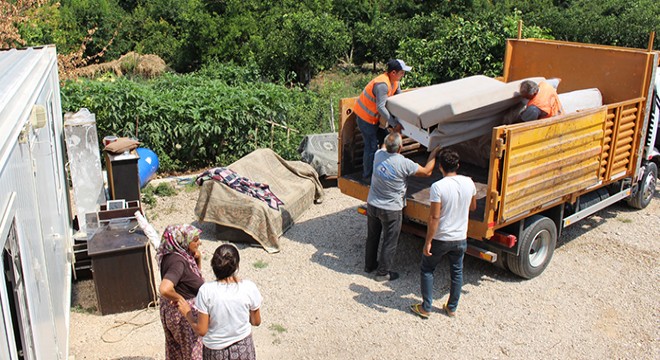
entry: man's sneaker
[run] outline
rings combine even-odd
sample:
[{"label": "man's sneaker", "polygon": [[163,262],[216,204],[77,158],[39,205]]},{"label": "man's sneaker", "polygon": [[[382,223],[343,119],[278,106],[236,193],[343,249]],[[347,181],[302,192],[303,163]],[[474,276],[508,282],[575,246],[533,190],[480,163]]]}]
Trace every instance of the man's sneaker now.
[{"label": "man's sneaker", "polygon": [[448,317],[454,317],[456,316],[456,312],[455,311],[451,311],[448,307],[446,303],[445,305],[444,303],[443,308],[444,311]]},{"label": "man's sneaker", "polygon": [[391,281],[395,280],[399,278],[399,274],[396,272],[391,272],[391,270],[388,274],[384,275],[377,275],[375,278],[376,281],[380,282]]}]

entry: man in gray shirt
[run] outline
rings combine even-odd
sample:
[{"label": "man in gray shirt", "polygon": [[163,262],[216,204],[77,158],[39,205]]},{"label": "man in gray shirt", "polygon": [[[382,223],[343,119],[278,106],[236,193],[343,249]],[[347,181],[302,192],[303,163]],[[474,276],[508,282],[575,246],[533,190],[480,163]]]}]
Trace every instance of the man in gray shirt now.
[{"label": "man in gray shirt", "polygon": [[[384,143],[385,150],[381,149],[375,152],[372,179],[367,201],[368,232],[365,255],[365,270],[368,274],[376,269],[376,281],[383,281],[394,280],[399,277],[398,273],[391,271],[392,263],[395,255],[402,223],[402,210],[405,205],[405,195],[407,187],[407,178],[410,176],[429,177],[432,173],[435,162],[435,158],[439,151],[439,147],[435,148],[430,154],[425,166],[423,167],[400,154],[402,147],[402,138],[399,133],[393,132],[386,137]],[[381,236],[384,231],[379,260],[377,254]]]}]

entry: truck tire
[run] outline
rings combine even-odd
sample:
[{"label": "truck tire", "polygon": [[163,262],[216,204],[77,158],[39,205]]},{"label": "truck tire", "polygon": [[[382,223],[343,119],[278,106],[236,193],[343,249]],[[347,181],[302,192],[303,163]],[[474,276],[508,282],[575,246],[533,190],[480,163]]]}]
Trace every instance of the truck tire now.
[{"label": "truck tire", "polygon": [[521,234],[519,241],[519,255],[507,253],[507,258],[506,262],[511,272],[523,278],[528,279],[534,278],[542,273],[550,262],[553,255],[557,239],[557,230],[554,222],[550,219],[544,216],[538,215],[534,215],[526,219],[526,224]]},{"label": "truck tire", "polygon": [[656,163],[648,162],[643,175],[639,182],[636,190],[627,201],[628,205],[637,209],[642,209],[649,205],[649,204],[655,195],[658,171]]}]

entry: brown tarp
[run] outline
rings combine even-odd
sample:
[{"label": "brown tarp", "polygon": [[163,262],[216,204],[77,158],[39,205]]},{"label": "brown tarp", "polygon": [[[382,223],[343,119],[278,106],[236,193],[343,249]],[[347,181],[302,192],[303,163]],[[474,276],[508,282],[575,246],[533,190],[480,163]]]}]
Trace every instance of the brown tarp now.
[{"label": "brown tarp", "polygon": [[268,184],[275,195],[284,202],[279,211],[271,208],[263,201],[239,192],[218,181],[208,180],[203,183],[195,209],[195,213],[199,221],[215,223],[224,226],[242,230],[263,246],[267,252],[272,253],[280,251],[278,238],[292,226],[295,220],[314,203],[322,202],[324,193],[316,172],[310,165],[300,161],[286,161],[270,149],[258,149],[228,166],[239,175],[253,181]]}]

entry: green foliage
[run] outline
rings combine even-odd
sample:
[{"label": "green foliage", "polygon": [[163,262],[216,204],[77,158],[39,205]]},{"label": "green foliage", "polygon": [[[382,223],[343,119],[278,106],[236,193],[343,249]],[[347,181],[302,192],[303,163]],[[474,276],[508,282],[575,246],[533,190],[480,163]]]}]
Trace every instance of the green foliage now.
[{"label": "green foliage", "polygon": [[86,38],[90,35],[91,39],[85,46],[84,55],[92,57],[103,52],[105,47],[111,44],[103,55],[110,59],[116,58],[130,50],[131,46],[123,30],[122,22],[128,17],[125,11],[117,4],[116,0],[62,0],[59,11],[61,20],[59,24],[64,34],[58,39],[62,42],[57,44],[62,52],[66,53],[78,50]]},{"label": "green foliage", "polygon": [[368,62],[373,64],[374,70],[378,62],[385,63],[395,55],[400,41],[405,38],[404,30],[406,27],[403,20],[389,18],[386,16],[379,15],[368,23],[357,23],[355,27],[354,44],[355,50],[353,54],[355,63],[361,63]]},{"label": "green foliage", "polygon": [[206,12],[202,0],[160,0],[139,2],[130,19],[131,37],[135,43],[135,49],[140,53],[147,53],[159,55],[175,70],[181,72],[190,72],[200,67],[205,48],[213,43],[207,30],[213,23],[213,15]]},{"label": "green foliage", "polygon": [[204,65],[201,69],[196,72],[196,75],[201,78],[221,80],[227,84],[233,86],[241,84],[248,84],[262,81],[262,77],[258,67],[255,63],[252,63],[242,66],[231,63],[226,64],[215,61],[210,61]]},{"label": "green foliage", "polygon": [[150,210],[151,209],[156,205],[157,201],[157,200],[154,193],[154,187],[150,185],[147,185],[146,187],[141,190],[141,202],[148,205]]},{"label": "green foliage", "polygon": [[[280,79],[286,82],[294,80],[306,85],[318,71],[330,68],[336,64],[339,58],[345,55],[350,45],[350,39],[345,24],[329,13],[317,13],[310,10],[303,10],[295,12],[272,16],[265,20],[264,48],[258,58],[262,71],[274,79]],[[296,75],[296,79],[290,78],[292,73]]]},{"label": "green foliage", "polygon": [[[558,39],[612,45],[642,48],[646,48],[650,31],[660,31],[660,7],[656,0],[639,0],[633,1],[611,0],[574,0],[566,7],[553,8],[551,11],[534,13],[536,23],[542,23],[551,28]],[[657,50],[660,43],[656,37],[655,45]]]},{"label": "green foliage", "polygon": [[49,44],[66,44],[66,35],[61,26],[61,18],[58,4],[46,4],[40,7],[29,9],[28,14],[30,21],[26,23],[20,24],[20,31],[21,37],[28,45]]},{"label": "green foliage", "polygon": [[194,181],[192,182],[186,183],[183,188],[185,193],[197,192],[199,188],[199,187]]},{"label": "green foliage", "polygon": [[161,182],[156,186],[154,190],[154,194],[160,196],[173,196],[177,194],[177,192],[175,188],[170,184],[166,182]]},{"label": "green foliage", "polygon": [[97,312],[97,310],[96,306],[92,306],[88,308],[86,308],[79,304],[74,305],[76,306],[71,307],[71,311],[78,313],[85,314],[92,314]]},{"label": "green foliage", "polygon": [[157,196],[162,197],[166,197],[173,196],[177,194],[177,190],[170,184],[166,182],[162,182],[155,186],[149,184],[142,189],[141,190],[141,199],[142,203],[148,205],[150,209],[154,208],[157,202]]},{"label": "green foliage", "polygon": [[[418,17],[413,20],[413,28],[417,31],[428,34],[427,38],[410,38],[401,42],[398,55],[414,66],[414,71],[407,75],[407,86],[421,86],[448,81],[468,76],[480,74],[490,76],[496,76],[501,74],[505,43],[507,38],[515,37],[517,30],[517,23],[521,13],[516,11],[511,14],[504,15],[488,12],[469,20],[459,16],[442,17],[435,14],[428,17]],[[524,27],[523,37],[551,38],[548,32],[541,28],[533,26]],[[430,24],[437,24],[434,28],[430,28]]]},{"label": "green foliage", "polygon": [[[99,138],[111,134],[119,136],[135,136],[136,131],[143,146],[151,149],[158,154],[162,171],[175,171],[212,166],[225,166],[259,147],[270,147],[285,158],[298,158],[297,146],[305,134],[319,132],[318,125],[325,107],[316,93],[295,88],[289,89],[279,85],[258,82],[229,84],[223,79],[204,77],[203,72],[186,75],[167,74],[155,80],[133,81],[122,78],[105,81],[82,80],[66,82],[62,88],[62,102],[64,111],[76,111],[84,106],[96,114]],[[268,120],[299,131],[289,132],[277,126],[272,129],[273,136],[271,145],[271,126]],[[237,78],[229,76],[232,81]]]},{"label": "green foliage", "polygon": [[[212,62],[257,68],[273,82],[306,85],[318,73],[336,66],[341,61],[357,65],[370,64],[374,70],[389,58],[411,56],[404,59],[415,66],[414,83],[419,84],[449,79],[476,72],[488,74],[499,73],[505,38],[516,36],[516,24],[511,20],[525,19],[524,36],[554,37],[563,40],[646,48],[650,30],[660,33],[660,7],[655,0],[496,0],[453,0],[433,1],[411,0],[283,0],[275,2],[260,0],[60,0],[50,0],[47,4],[28,11],[30,21],[20,23],[20,33],[28,46],[55,43],[60,53],[77,52],[85,41],[84,56],[94,56],[108,46],[100,61],[112,60],[129,51],[159,55],[170,67],[179,72],[193,72]],[[660,43],[659,35],[654,42],[656,50]]]}]

